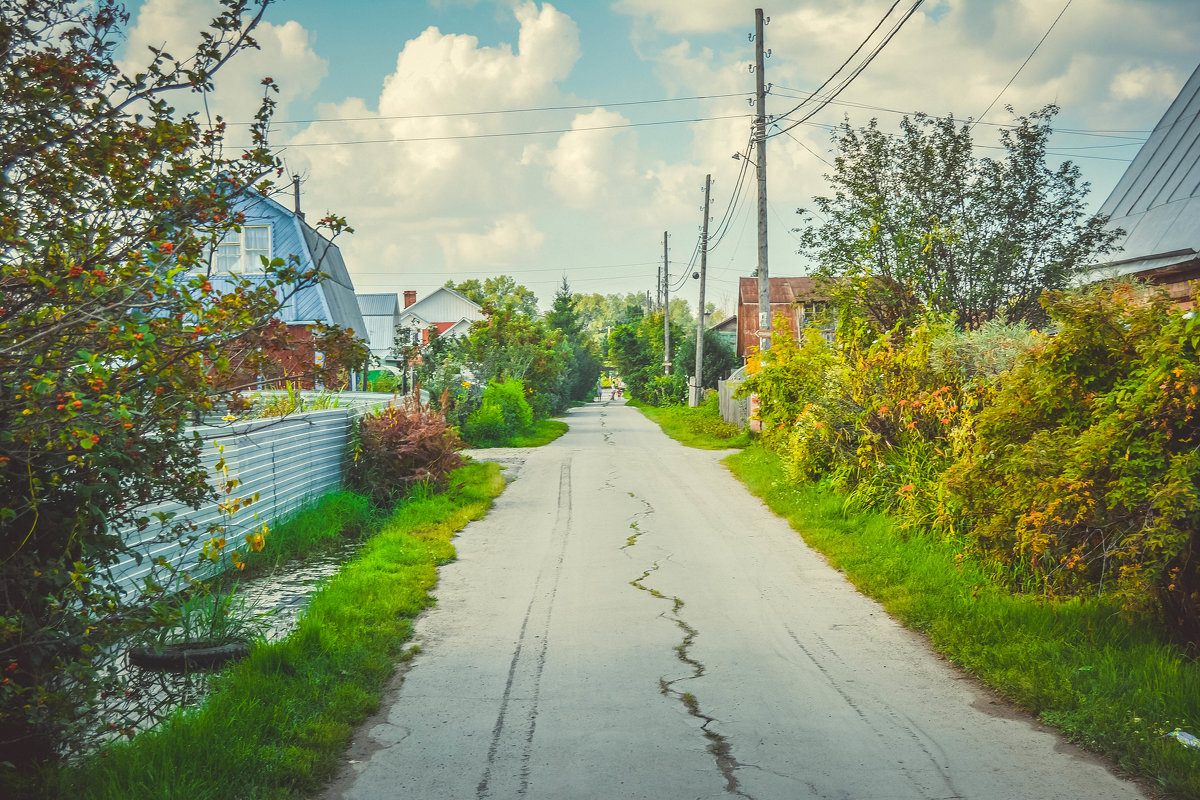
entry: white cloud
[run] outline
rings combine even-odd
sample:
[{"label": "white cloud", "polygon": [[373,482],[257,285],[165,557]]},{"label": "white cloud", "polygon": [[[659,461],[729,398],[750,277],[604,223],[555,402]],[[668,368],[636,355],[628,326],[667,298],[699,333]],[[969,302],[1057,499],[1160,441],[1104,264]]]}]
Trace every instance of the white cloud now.
[{"label": "white cloud", "polygon": [[628,119],[621,114],[603,109],[595,109],[584,114],[578,114],[572,123],[572,132],[561,135],[555,148],[548,153],[546,159],[549,166],[545,181],[569,207],[586,208],[596,205],[601,199],[611,196],[613,190],[633,179],[632,137],[617,130],[590,130],[586,129],[628,124]]},{"label": "white cloud", "polygon": [[[311,94],[327,74],[328,62],[313,51],[310,33],[293,20],[278,25],[263,20],[252,34],[261,49],[244,51],[225,64],[217,74],[207,105],[214,115],[220,115],[230,122],[245,122],[252,119],[261,102],[263,94],[262,78],[274,77],[281,90],[275,97],[277,117],[286,118],[288,105],[295,99]],[[152,59],[147,47],[164,47],[175,59],[184,60],[192,54],[200,40],[200,33],[221,11],[217,0],[145,0],[128,32],[125,54],[120,66],[128,73],[142,71]],[[168,98],[181,111],[202,110],[203,103],[197,95],[180,92]],[[241,144],[236,135],[238,128],[232,128],[231,142]]]},{"label": "white cloud", "polygon": [[[618,0],[612,7],[616,11],[640,18],[660,31],[672,33],[720,32],[746,19],[746,11],[748,7],[751,27],[753,27],[755,2],[734,2],[730,0]],[[761,8],[761,0],[757,5]]]},{"label": "white cloud", "polygon": [[507,266],[520,263],[536,256],[545,239],[545,234],[537,230],[528,214],[519,213],[505,216],[498,220],[484,233],[465,232],[437,234],[437,239],[443,251],[448,271],[452,272],[465,269],[495,267],[499,273]]},{"label": "white cloud", "polygon": [[1110,85],[1112,96],[1118,100],[1134,100],[1150,97],[1157,97],[1172,99],[1182,81],[1172,70],[1145,66],[1139,66],[1120,72],[1113,77]]},{"label": "white cloud", "polygon": [[[497,133],[564,126],[561,116],[538,114],[476,114],[453,116],[460,113],[553,105],[564,97],[556,85],[568,76],[580,53],[576,23],[549,4],[524,2],[512,11],[520,27],[517,45],[482,46],[476,37],[427,28],[402,46],[377,100],[353,98],[318,108],[322,118],[354,118],[358,121],[310,126],[294,135],[286,155],[290,166],[306,175],[305,196],[316,197],[350,219],[358,232],[341,245],[353,273],[357,265],[365,271],[361,282],[382,281],[377,272],[423,270],[427,280],[432,268],[442,272],[531,255],[546,238],[538,229],[540,216],[556,209],[544,189],[545,154],[526,137],[489,137]],[[380,140],[374,144],[339,144]]]}]

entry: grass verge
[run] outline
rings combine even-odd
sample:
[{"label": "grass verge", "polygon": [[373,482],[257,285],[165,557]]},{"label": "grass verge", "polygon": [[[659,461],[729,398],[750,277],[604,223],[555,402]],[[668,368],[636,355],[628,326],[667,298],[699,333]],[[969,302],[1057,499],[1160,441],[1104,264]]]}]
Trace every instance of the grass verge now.
[{"label": "grass verge", "polygon": [[660,407],[651,406],[631,398],[627,403],[637,408],[652,421],[659,425],[668,436],[689,447],[715,450],[747,447],[750,442],[750,433],[724,421],[720,416],[716,395],[714,394],[697,408],[691,408],[683,404]]},{"label": "grass verge", "polygon": [[47,796],[69,796],[89,800],[141,798],[293,798],[313,792],[332,776],[355,725],[378,707],[381,694],[411,633],[413,618],[430,603],[438,566],[454,559],[453,534],[472,520],[482,518],[505,486],[497,464],[472,463],[453,473],[450,491],[412,499],[391,514],[358,554],[313,599],[294,634],[280,643],[256,645],[249,657],[219,677],[216,691],[202,707],[179,712],[164,725],[50,777]]},{"label": "grass verge", "polygon": [[486,449],[498,447],[538,447],[548,444],[566,433],[569,428],[567,423],[558,419],[542,419],[534,422],[526,431],[516,434],[500,443],[476,449]]},{"label": "grass verge", "polygon": [[844,499],[819,486],[789,484],[777,456],[759,447],[750,447],[723,460],[740,480],[797,530],[808,544],[825,555],[861,591],[875,599],[904,624],[926,633],[936,649],[1004,696],[1038,715],[1042,721],[1060,729],[1068,738],[1106,756],[1127,772],[1145,777],[1170,797],[1200,798],[1200,750],[1191,750],[1164,735],[1177,728],[1200,734],[1200,664],[1189,660],[1157,634],[1155,625],[1126,618],[1116,608],[1094,601],[1054,601],[1010,594],[992,584],[983,566],[962,555],[958,545],[909,531],[902,534],[885,515],[844,512]]},{"label": "grass verge", "polygon": [[385,513],[371,503],[368,498],[350,491],[338,491],[327,494],[297,510],[275,523],[266,537],[262,551],[245,553],[246,569],[238,577],[242,579],[261,572],[272,570],[290,558],[304,558],[337,546],[347,540],[353,540],[379,529],[386,517]]}]

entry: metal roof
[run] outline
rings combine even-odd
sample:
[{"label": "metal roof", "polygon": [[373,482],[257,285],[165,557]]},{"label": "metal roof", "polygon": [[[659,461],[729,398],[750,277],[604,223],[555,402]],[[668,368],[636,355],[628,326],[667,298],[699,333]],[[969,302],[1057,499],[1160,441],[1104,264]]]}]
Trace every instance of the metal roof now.
[{"label": "metal roof", "polygon": [[302,220],[298,221],[314,264],[323,275],[320,285],[329,308],[332,323],[353,330],[358,338],[367,340],[367,329],[354,291],[354,287],[339,248],[308,225]]},{"label": "metal roof", "polygon": [[1118,243],[1124,249],[1099,267],[1115,268],[1123,274],[1189,261],[1200,248],[1200,69],[1198,65],[1098,212],[1110,217],[1109,228],[1122,228],[1126,233]]},{"label": "metal roof", "polygon": [[400,309],[399,297],[395,292],[391,293],[356,294],[361,312],[365,316],[390,316],[399,313]]},{"label": "metal roof", "polygon": [[[790,304],[807,300],[822,301],[828,299],[826,293],[814,278],[807,277],[770,277],[769,282],[769,300],[770,304]],[[758,305],[758,277],[740,277],[739,282],[739,295],[741,305]]]}]

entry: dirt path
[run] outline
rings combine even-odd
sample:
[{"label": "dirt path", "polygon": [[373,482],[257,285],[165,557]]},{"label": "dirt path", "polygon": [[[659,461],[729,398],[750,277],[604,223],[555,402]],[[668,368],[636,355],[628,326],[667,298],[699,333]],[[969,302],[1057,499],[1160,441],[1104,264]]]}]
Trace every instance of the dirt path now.
[{"label": "dirt path", "polygon": [[1110,798],[1143,798],[1139,789],[981,691],[856,591],[718,464],[721,454],[682,448],[622,402],[602,402],[573,411],[570,433],[543,449],[486,452],[509,466],[514,479],[487,519],[470,525],[457,539],[458,561],[442,569],[437,606],[418,622],[419,653],[395,682],[380,713],[359,731],[342,773],[324,796],[329,800],[511,798],[787,799]]}]

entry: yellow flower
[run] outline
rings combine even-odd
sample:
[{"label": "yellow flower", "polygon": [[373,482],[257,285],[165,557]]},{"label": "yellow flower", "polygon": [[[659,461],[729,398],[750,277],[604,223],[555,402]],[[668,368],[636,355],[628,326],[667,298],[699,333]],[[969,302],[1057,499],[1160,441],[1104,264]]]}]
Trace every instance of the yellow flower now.
[{"label": "yellow flower", "polygon": [[470,386],[470,382],[468,381],[462,381],[461,384],[464,388],[469,388]]},{"label": "yellow flower", "polygon": [[238,420],[236,416],[232,414],[228,414],[224,416],[223,415],[222,420],[225,421],[233,421]]}]

